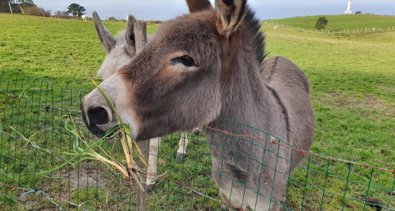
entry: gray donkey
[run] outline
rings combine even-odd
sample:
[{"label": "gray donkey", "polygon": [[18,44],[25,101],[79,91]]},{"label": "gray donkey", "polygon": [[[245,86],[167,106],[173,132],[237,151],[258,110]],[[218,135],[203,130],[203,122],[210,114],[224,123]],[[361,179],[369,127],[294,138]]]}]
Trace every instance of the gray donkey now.
[{"label": "gray donkey", "polygon": [[[106,56],[97,74],[104,80],[108,78],[132,60],[136,53],[135,46],[134,26],[135,20],[133,16],[129,15],[127,21],[127,25],[126,30],[121,32],[114,38],[110,32],[105,28],[97,12],[93,12],[92,17],[97,34],[107,55]],[[157,176],[157,168],[158,152],[161,139],[159,138],[151,138],[150,141],[148,164],[147,179],[146,184],[148,189],[152,189],[155,184],[155,179]],[[188,137],[186,132],[182,132],[178,147],[176,160],[180,162],[185,158],[187,145],[189,142]]]},{"label": "gray donkey", "polygon": [[[292,170],[299,164],[309,150],[312,142],[314,125],[312,108],[310,102],[308,81],[302,71],[290,61],[280,56],[264,60],[264,41],[259,22],[245,0],[217,0],[213,10],[207,0],[197,0],[189,15],[182,16],[162,24],[157,34],[133,60],[100,84],[101,88],[107,93],[123,120],[131,125],[133,137],[138,141],[179,131],[189,131],[196,127],[203,127],[209,141],[212,161],[212,176],[218,187],[224,205],[232,209],[245,210],[279,210],[285,199],[287,179]],[[117,123],[100,92],[96,89],[83,98],[81,106],[84,121],[91,132],[97,135],[102,134]],[[256,130],[246,129],[245,125],[260,129],[276,136],[257,134]],[[202,11],[193,8],[207,8]]]}]

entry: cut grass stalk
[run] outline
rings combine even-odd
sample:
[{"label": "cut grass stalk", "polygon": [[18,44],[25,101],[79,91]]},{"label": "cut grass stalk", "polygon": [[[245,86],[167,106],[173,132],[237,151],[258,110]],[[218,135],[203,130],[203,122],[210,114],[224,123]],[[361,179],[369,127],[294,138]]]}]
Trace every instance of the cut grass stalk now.
[{"label": "cut grass stalk", "polygon": [[[138,158],[144,166],[148,165],[145,157],[141,151],[136,141],[131,138],[131,128],[123,122],[120,116],[112,102],[108,96],[102,88],[98,85],[96,81],[92,80],[92,82],[97,89],[102,95],[114,114],[118,122],[117,131],[112,137],[115,137],[118,133],[120,136],[120,140],[122,148],[126,163],[118,161],[115,157],[111,156],[99,145],[97,146],[98,152],[88,143],[83,135],[74,127],[68,128],[68,131],[72,133],[77,139],[77,144],[79,139],[83,142],[85,149],[78,147],[77,155],[83,158],[78,161],[87,160],[96,160],[104,164],[108,167],[115,171],[119,172],[123,177],[125,179],[129,180],[130,183],[135,182],[140,190],[143,191],[145,190],[142,184],[142,176],[145,174],[142,168],[138,166],[134,159],[134,152],[136,152]],[[114,131],[110,130],[105,137],[106,137]],[[97,143],[100,143],[104,140],[102,139]]]}]

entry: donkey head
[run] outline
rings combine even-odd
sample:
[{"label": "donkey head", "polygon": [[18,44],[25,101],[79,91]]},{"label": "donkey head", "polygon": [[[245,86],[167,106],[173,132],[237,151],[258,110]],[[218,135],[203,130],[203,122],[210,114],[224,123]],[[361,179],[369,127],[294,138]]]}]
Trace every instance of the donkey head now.
[{"label": "donkey head", "polygon": [[[134,137],[138,140],[161,136],[176,131],[189,131],[194,128],[207,125],[215,120],[221,113],[225,111],[232,99],[232,86],[237,78],[243,79],[235,66],[240,61],[254,67],[258,67],[261,63],[255,56],[255,52],[262,51],[262,45],[255,42],[258,31],[255,27],[250,27],[249,23],[255,20],[246,5],[246,0],[216,0],[216,9],[212,9],[208,1],[201,0],[199,5],[190,7],[191,14],[179,17],[174,20],[163,23],[153,39],[131,62],[104,81],[100,86],[106,93],[115,106],[123,121],[131,125]],[[99,90],[95,89],[83,99],[82,106],[83,117],[89,129],[97,135],[102,134],[117,122]],[[249,55],[244,57],[240,54],[241,50],[249,52],[253,52],[253,56]]]},{"label": "donkey head", "polygon": [[136,21],[133,16],[129,15],[128,17],[126,31],[122,32],[115,38],[112,35],[103,25],[98,15],[95,11],[93,14],[93,19],[96,31],[98,36],[107,55],[101,67],[98,72],[98,74],[101,78],[105,79],[112,75],[115,71],[121,69],[124,65],[128,64],[135,55],[136,51],[135,50],[134,24]]}]

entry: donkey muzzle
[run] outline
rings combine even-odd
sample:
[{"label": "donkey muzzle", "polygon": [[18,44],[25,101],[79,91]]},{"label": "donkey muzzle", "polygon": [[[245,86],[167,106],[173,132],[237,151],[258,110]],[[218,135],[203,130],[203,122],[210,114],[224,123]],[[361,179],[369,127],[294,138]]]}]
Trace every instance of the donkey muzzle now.
[{"label": "donkey muzzle", "polygon": [[85,98],[81,101],[81,105],[82,119],[89,131],[93,134],[98,137],[103,137],[109,129],[116,125],[115,123],[116,121],[111,110],[108,106],[104,105],[87,105]]}]

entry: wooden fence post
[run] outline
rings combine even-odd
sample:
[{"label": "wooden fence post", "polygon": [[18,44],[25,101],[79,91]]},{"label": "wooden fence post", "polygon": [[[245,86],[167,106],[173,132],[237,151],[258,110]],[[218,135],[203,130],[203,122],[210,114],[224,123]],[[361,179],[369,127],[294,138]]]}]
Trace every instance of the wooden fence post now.
[{"label": "wooden fence post", "polygon": [[12,5],[11,7],[11,2],[9,0],[8,4],[10,11],[11,14],[13,14]]},{"label": "wooden fence post", "polygon": [[[146,23],[142,21],[138,21],[134,23],[134,29],[136,45],[136,53],[140,52],[143,49],[147,42],[147,30]],[[141,190],[137,186],[136,197],[136,210],[139,211],[145,211],[146,203],[146,195],[145,190]],[[148,140],[138,142],[141,151],[148,162],[149,153],[149,149],[150,141]],[[141,183],[145,186],[146,186],[146,175],[142,175],[141,179]],[[142,162],[139,162],[139,164],[142,168],[144,166]],[[146,173],[147,172],[145,167],[141,169]]]}]

